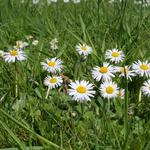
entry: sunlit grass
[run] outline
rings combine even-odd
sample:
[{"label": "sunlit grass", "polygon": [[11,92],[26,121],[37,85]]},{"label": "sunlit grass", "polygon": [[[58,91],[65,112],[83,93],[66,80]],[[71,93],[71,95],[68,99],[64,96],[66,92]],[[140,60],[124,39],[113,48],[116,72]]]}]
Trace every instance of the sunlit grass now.
[{"label": "sunlit grass", "polygon": [[[12,148],[17,147],[20,149],[26,149],[25,147],[35,147],[36,150],[41,149],[89,149],[135,149],[139,150],[143,149],[148,150],[150,146],[149,140],[150,136],[149,118],[150,114],[150,99],[141,93],[141,87],[146,78],[136,77],[131,81],[116,77],[114,80],[119,83],[120,87],[125,89],[125,100],[116,98],[110,101],[101,97],[99,89],[100,83],[94,81],[91,74],[91,70],[97,65],[102,65],[105,60],[105,53],[107,49],[117,48],[122,50],[126,56],[122,66],[129,65],[138,60],[144,61],[150,60],[149,47],[150,26],[149,11],[149,7],[142,7],[142,5],[135,5],[132,0],[122,0],[122,2],[117,1],[111,4],[103,0],[87,0],[87,2],[82,2],[78,4],[69,3],[65,4],[62,1],[48,6],[45,4],[32,5],[31,1],[26,1],[23,5],[17,0],[0,0],[0,41],[0,49],[7,51],[11,49],[16,43],[16,41],[20,40],[28,42],[29,46],[24,49],[27,56],[27,60],[11,64],[4,62],[1,58],[0,65],[0,132],[0,148]],[[55,57],[62,60],[64,66],[62,70],[61,75],[65,76],[65,84],[57,89],[52,90],[46,95],[47,89],[42,82],[48,73],[42,69],[41,63],[47,58],[53,58]],[[89,102],[80,103],[73,101],[71,97],[66,94],[68,86],[67,83],[78,79],[90,81],[94,86],[96,93],[95,97]],[[80,43],[86,43],[92,47],[93,51],[87,58],[82,58],[75,49],[76,45]],[[55,38],[58,38],[58,49],[54,50],[50,49],[50,41]],[[38,39],[39,43],[34,45],[31,42]],[[34,37],[30,39],[25,37],[30,35]],[[17,94],[16,91],[16,84],[17,86]]]}]

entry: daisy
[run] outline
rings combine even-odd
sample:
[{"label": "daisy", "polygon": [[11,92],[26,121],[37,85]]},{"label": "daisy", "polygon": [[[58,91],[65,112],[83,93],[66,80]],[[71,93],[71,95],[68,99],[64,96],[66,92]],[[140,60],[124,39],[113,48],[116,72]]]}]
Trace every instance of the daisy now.
[{"label": "daisy", "polygon": [[124,57],[124,56],[123,52],[117,49],[113,49],[111,50],[107,50],[105,55],[106,59],[110,60],[111,62],[118,63],[123,61]]},{"label": "daisy", "polygon": [[63,81],[61,76],[47,76],[44,80],[44,85],[49,87],[51,89],[56,88],[62,85]]},{"label": "daisy", "polygon": [[132,67],[134,68],[132,69],[136,72],[135,73],[141,76],[143,76],[150,77],[150,63],[148,61],[142,62],[139,60],[138,61],[134,63]]},{"label": "daisy", "polygon": [[50,46],[52,50],[54,50],[58,49],[57,42],[58,44],[58,42],[57,38],[55,38],[50,41]]},{"label": "daisy", "polygon": [[101,79],[105,81],[106,80],[111,80],[111,78],[115,77],[113,73],[114,73],[114,67],[113,66],[108,64],[109,63],[103,63],[103,66],[99,67],[99,66],[94,67],[92,71],[92,76],[96,81],[100,81]]},{"label": "daisy", "polygon": [[142,90],[143,94],[148,96],[149,98],[150,96],[150,79],[147,81],[145,81],[142,87]]},{"label": "daisy", "polygon": [[50,59],[46,59],[46,62],[41,62],[41,64],[43,67],[43,69],[48,71],[49,72],[53,73],[60,72],[62,68],[62,61],[59,59],[54,58]]},{"label": "daisy", "polygon": [[81,80],[83,81],[76,81],[69,84],[71,85],[68,85],[72,88],[70,89],[68,89],[68,94],[73,97],[73,100],[78,101],[89,101],[91,100],[90,97],[94,97],[95,92],[96,93],[93,89],[94,88],[93,84],[92,84],[87,81]]},{"label": "daisy", "polygon": [[81,0],[73,0],[74,3],[80,3]]},{"label": "daisy", "polygon": [[76,51],[81,55],[82,55],[86,56],[92,52],[92,48],[89,46],[85,44],[80,44],[76,46]]},{"label": "daisy", "polygon": [[26,56],[24,52],[20,50],[13,49],[13,50],[8,51],[10,52],[5,52],[4,55],[5,62],[11,63],[9,62],[15,62],[16,60],[21,61],[26,59]]},{"label": "daisy", "polygon": [[40,0],[32,0],[33,5],[34,4],[38,4]]},{"label": "daisy", "polygon": [[124,99],[125,94],[125,90],[123,89],[119,89],[117,95],[118,98],[123,99]]},{"label": "daisy", "polygon": [[39,41],[38,40],[34,40],[33,42],[32,40],[32,45],[36,46],[37,44],[38,46]]},{"label": "daisy", "polygon": [[130,80],[132,81],[132,77],[136,76],[135,75],[134,71],[129,69],[132,67],[128,66],[124,66],[126,67],[116,67],[116,72],[119,72],[120,73],[119,77],[125,77]]},{"label": "daisy", "polygon": [[103,82],[100,87],[100,92],[102,96],[103,97],[109,99],[117,97],[118,91],[117,83],[116,85],[114,82],[110,81],[108,82]]},{"label": "daisy", "polygon": [[71,0],[64,0],[64,3],[67,3]]},{"label": "daisy", "polygon": [[20,41],[16,41],[16,46],[15,44],[14,49],[22,49],[28,46],[29,44],[26,42]]}]

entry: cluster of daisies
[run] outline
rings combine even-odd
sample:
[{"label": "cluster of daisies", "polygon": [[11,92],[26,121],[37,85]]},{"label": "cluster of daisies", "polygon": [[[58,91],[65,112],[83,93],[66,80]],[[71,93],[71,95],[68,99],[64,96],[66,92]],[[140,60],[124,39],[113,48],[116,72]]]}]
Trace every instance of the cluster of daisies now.
[{"label": "cluster of daisies", "polygon": [[[143,5],[141,6],[146,7],[150,6],[150,0],[134,0],[134,4]],[[110,3],[118,2],[118,0],[109,0],[109,4]],[[122,2],[122,0],[119,0],[119,2]]]},{"label": "cluster of daisies", "polygon": [[[143,83],[142,90],[143,94],[150,97],[150,79],[148,79],[150,76],[150,64],[147,60],[145,61],[141,61],[139,60],[135,62],[130,66],[119,66],[119,64],[123,62],[125,57],[123,51],[115,48],[116,49],[107,50],[105,53],[106,62],[103,62],[103,64],[95,66],[93,68],[91,71],[91,75],[95,81],[98,85],[100,84],[99,90],[99,94],[104,98],[109,99],[119,98],[124,99],[125,91],[124,89],[120,88],[114,80],[116,77],[123,78],[127,81],[132,81],[133,77],[138,76],[142,78],[148,78],[146,79],[148,80]],[[53,57],[55,58],[48,58],[41,62],[41,67],[42,65],[43,70],[47,71],[49,75],[44,79],[44,85],[48,87],[48,91],[52,89],[58,88],[64,84],[64,79],[62,75],[60,74],[63,68],[63,64],[61,60],[57,58]],[[92,97],[93,98],[96,93],[96,88],[93,84],[88,81],[82,80],[77,80],[73,82],[71,79],[67,89],[67,93],[74,99],[72,100],[81,101],[90,101]],[[0,51],[0,56],[4,58],[5,62],[11,63],[12,62],[21,61],[26,59],[27,58],[24,50],[24,47],[28,46],[28,43],[19,41],[17,41],[16,44],[13,49],[7,52],[4,52]],[[83,57],[86,57],[93,52],[92,48],[88,45],[84,43],[85,44],[78,44],[75,48],[78,53]],[[58,48],[57,44],[58,40],[55,37],[50,43],[51,46],[54,50]]]},{"label": "cluster of daisies", "polygon": [[[51,3],[57,3],[58,1],[63,1],[65,3],[73,2],[73,3],[80,3],[81,2],[81,0],[46,0],[48,5],[50,5]],[[32,0],[32,2],[33,4],[38,4],[40,2],[40,0]],[[25,0],[21,0],[21,3],[25,3]],[[42,1],[42,0],[41,0]]]},{"label": "cluster of daisies", "polygon": [[[118,87],[118,86],[113,80],[116,76],[118,73],[120,78],[121,77],[125,78],[131,82],[132,78],[138,75],[142,77],[150,77],[150,63],[147,61],[142,62],[139,60],[136,62],[131,65],[133,66],[118,66],[117,64],[123,62],[125,57],[123,51],[117,49],[113,49],[111,50],[107,50],[105,54],[105,57],[108,62],[104,62],[101,66],[96,66],[92,69],[91,74],[93,78],[96,82],[101,83],[99,88],[101,96],[107,99],[111,99],[119,97],[119,98],[124,99],[125,90]],[[63,68],[61,60],[56,58],[50,58],[52,59],[47,59],[43,62],[41,62],[41,64],[44,70],[45,70],[52,75],[50,77],[50,75],[45,78],[44,83],[47,86],[51,89],[56,88],[62,85],[63,81],[62,76],[59,75]],[[69,84],[68,93],[74,100],[79,101],[90,101],[93,96],[94,98],[94,96],[96,92],[94,89],[95,88],[93,84],[88,81],[82,80],[79,81],[77,80]],[[81,55],[85,57],[86,57],[92,52],[92,48],[86,44],[78,44],[76,47],[76,51]],[[150,80],[146,81],[145,81],[143,85],[142,90],[145,95],[150,96]]]}]

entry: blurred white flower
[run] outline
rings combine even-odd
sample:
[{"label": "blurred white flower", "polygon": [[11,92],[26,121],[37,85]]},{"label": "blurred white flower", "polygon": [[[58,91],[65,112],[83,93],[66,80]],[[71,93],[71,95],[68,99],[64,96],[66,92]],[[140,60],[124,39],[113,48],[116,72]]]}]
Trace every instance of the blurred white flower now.
[{"label": "blurred white flower", "polygon": [[133,70],[132,71],[130,66],[126,66],[124,67],[115,67],[116,71],[117,72],[121,73],[119,75],[119,77],[126,77],[128,79],[132,81],[132,77],[136,76]]},{"label": "blurred white flower", "polygon": [[81,0],[73,0],[74,3],[80,3]]},{"label": "blurred white flower", "polygon": [[58,49],[58,44],[57,46],[58,41],[57,38],[55,38],[50,41],[50,46],[52,50],[54,50]]},{"label": "blurred white flower", "polygon": [[70,0],[64,0],[64,3],[66,3],[70,2]]},{"label": "blurred white flower", "polygon": [[142,87],[142,91],[144,95],[146,95],[150,97],[150,79],[146,81],[145,81]]},{"label": "blurred white flower", "polygon": [[34,46],[38,45],[39,41],[38,40],[34,40],[32,43],[32,45],[36,45]]},{"label": "blurred white flower", "polygon": [[123,99],[125,98],[125,90],[123,89],[119,89],[117,95],[118,98]]},{"label": "blurred white flower", "polygon": [[26,42],[20,41],[16,41],[16,46],[15,44],[14,49],[22,49],[28,46],[29,44]]},{"label": "blurred white flower", "polygon": [[33,5],[34,4],[38,4],[40,0],[32,0]]}]

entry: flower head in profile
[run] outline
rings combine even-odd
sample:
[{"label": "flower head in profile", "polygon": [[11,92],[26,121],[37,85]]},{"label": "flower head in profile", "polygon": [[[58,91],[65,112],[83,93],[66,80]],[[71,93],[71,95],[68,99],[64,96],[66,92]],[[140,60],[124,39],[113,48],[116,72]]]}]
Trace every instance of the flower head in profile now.
[{"label": "flower head in profile", "polygon": [[15,44],[14,49],[21,49],[21,50],[29,45],[27,42],[20,41],[16,41],[16,46]]},{"label": "flower head in profile", "polygon": [[48,88],[52,89],[56,88],[62,85],[63,81],[61,76],[47,76],[44,80],[44,85],[50,87]]},{"label": "flower head in profile", "polygon": [[142,76],[150,77],[150,63],[148,61],[142,62],[139,60],[138,61],[134,63],[132,67],[135,73],[138,75],[144,77]]},{"label": "flower head in profile", "polygon": [[116,67],[116,72],[119,72],[119,77],[125,77],[131,81],[132,81],[132,77],[136,76],[135,75],[134,71],[130,69],[132,68],[130,66],[126,66],[124,67]]},{"label": "flower head in profile", "polygon": [[51,58],[53,59],[46,59],[46,61],[45,62],[41,62],[41,64],[43,67],[43,69],[51,73],[53,73],[60,72],[62,68],[62,61],[61,60],[56,58]]},{"label": "flower head in profile", "polygon": [[118,98],[123,99],[125,98],[125,90],[123,89],[119,89],[117,95]]},{"label": "flower head in profile", "polygon": [[33,40],[32,42],[32,46],[33,44],[34,46],[38,45],[39,41],[37,40]]},{"label": "flower head in profile", "polygon": [[5,62],[11,63],[12,62],[18,61],[22,61],[26,59],[26,55],[25,55],[24,51],[19,50],[15,49],[11,50],[9,52],[5,52],[4,54],[4,58]]},{"label": "flower head in profile", "polygon": [[58,49],[58,44],[57,46],[58,42],[57,38],[55,38],[50,41],[50,46],[52,50],[54,50]]},{"label": "flower head in profile", "polygon": [[150,97],[150,79],[148,80],[143,83],[142,90],[143,94],[149,97]]},{"label": "flower head in profile", "polygon": [[109,63],[103,63],[103,65],[101,66],[97,66],[93,68],[92,72],[92,76],[96,81],[100,81],[102,78],[103,81],[110,80],[114,77],[115,77],[113,73],[114,73],[114,67],[113,66],[108,64]]},{"label": "flower head in profile", "polygon": [[89,98],[94,97],[95,92],[96,93],[93,89],[94,88],[93,84],[92,84],[87,81],[81,80],[83,81],[77,81],[70,83],[70,89],[68,89],[68,94],[73,97],[73,100],[78,101],[82,101],[80,102],[84,101],[88,101],[92,100]]},{"label": "flower head in profile", "polygon": [[107,50],[105,55],[106,59],[110,61],[111,62],[118,63],[123,61],[124,59],[124,55],[122,51],[117,49],[113,49],[111,50]]},{"label": "flower head in profile", "polygon": [[103,97],[108,99],[115,98],[118,96],[118,89],[117,84],[111,81],[108,82],[108,81],[104,82],[103,82],[100,87],[100,92],[102,96]]},{"label": "flower head in profile", "polygon": [[81,55],[87,56],[88,55],[92,52],[92,48],[89,46],[85,44],[78,44],[76,47],[76,51]]}]

